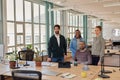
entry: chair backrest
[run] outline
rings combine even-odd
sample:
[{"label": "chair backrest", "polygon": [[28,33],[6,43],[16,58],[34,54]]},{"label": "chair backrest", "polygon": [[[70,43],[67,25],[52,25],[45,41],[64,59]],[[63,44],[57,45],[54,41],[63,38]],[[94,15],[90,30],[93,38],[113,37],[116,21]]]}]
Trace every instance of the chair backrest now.
[{"label": "chair backrest", "polygon": [[42,76],[41,72],[37,71],[29,70],[15,70],[13,71],[12,72],[12,76],[13,80],[42,80]]},{"label": "chair backrest", "polygon": [[34,55],[34,51],[30,50],[22,50],[24,51],[19,51],[18,53],[20,61],[21,60],[33,61]]}]

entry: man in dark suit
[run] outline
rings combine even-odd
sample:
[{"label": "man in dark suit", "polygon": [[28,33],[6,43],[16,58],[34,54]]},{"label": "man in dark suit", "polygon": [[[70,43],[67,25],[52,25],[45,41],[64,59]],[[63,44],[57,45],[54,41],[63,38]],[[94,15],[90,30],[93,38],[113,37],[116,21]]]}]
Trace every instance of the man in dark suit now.
[{"label": "man in dark suit", "polygon": [[64,36],[60,34],[60,26],[59,25],[55,25],[54,28],[54,34],[50,39],[48,45],[48,61],[57,62],[63,62],[65,57],[66,57],[67,53],[67,46],[66,41]]}]

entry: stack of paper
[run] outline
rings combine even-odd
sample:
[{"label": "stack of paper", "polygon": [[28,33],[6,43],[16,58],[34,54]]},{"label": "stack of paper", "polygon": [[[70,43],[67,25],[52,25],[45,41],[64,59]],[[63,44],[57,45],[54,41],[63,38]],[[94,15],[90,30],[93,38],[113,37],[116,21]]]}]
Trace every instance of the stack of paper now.
[{"label": "stack of paper", "polygon": [[42,62],[42,66],[50,66],[52,64],[49,62]]},{"label": "stack of paper", "polygon": [[60,74],[61,74],[61,73],[53,71],[47,70],[42,69],[44,70],[41,71],[43,75],[56,76]]},{"label": "stack of paper", "polygon": [[56,63],[46,62],[42,62],[42,66],[57,66],[57,64]]},{"label": "stack of paper", "polygon": [[60,76],[63,78],[73,78],[77,76],[74,74],[68,73],[64,73]]}]

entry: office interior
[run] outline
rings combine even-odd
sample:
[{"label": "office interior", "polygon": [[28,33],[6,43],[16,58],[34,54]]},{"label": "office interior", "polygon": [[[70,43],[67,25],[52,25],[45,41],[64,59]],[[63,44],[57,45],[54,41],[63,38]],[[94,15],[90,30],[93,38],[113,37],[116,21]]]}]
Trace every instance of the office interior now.
[{"label": "office interior", "polygon": [[5,53],[10,52],[14,50],[21,50],[19,49],[25,47],[30,44],[34,47],[33,48],[37,47],[40,51],[45,50],[47,50],[47,44],[50,37],[54,34],[53,27],[55,24],[59,24],[61,27],[61,34],[65,36],[66,39],[71,39],[74,37],[74,33],[76,29],[80,29],[82,37],[84,38],[87,44],[91,44],[93,36],[94,37],[95,36],[94,29],[96,25],[99,25],[103,27],[103,31],[102,34],[105,40],[118,40],[119,42],[119,31],[120,33],[119,26],[119,5],[113,5],[109,6],[110,4],[119,2],[119,0],[114,1],[114,0],[107,1],[101,0],[96,0],[90,1],[92,0],[82,1],[77,0],[73,1],[63,0],[59,1],[53,0],[7,0],[1,0],[0,11],[0,23],[1,27],[0,36],[1,37],[0,44],[4,45],[4,49]]},{"label": "office interior", "polygon": [[[32,50],[36,50],[36,47],[40,53],[43,52],[45,53],[42,55],[47,55],[47,50],[49,38],[54,34],[54,25],[58,23],[61,27],[60,33],[65,36],[67,43],[67,50],[68,52],[67,61],[71,60],[71,52],[69,48],[69,41],[67,40],[71,40],[74,36],[75,34],[75,30],[79,29],[83,38],[84,38],[87,45],[90,46],[92,45],[93,37],[95,37],[95,26],[99,25],[102,26],[102,35],[106,42],[106,44],[105,42],[106,48],[105,52],[118,53],[119,55],[120,49],[119,51],[120,46],[119,41],[120,43],[120,0],[0,0],[0,50],[1,48],[0,59],[5,58],[6,55],[14,51],[20,51],[20,50],[25,48],[28,46],[32,46]],[[112,43],[116,41],[115,45]]]}]

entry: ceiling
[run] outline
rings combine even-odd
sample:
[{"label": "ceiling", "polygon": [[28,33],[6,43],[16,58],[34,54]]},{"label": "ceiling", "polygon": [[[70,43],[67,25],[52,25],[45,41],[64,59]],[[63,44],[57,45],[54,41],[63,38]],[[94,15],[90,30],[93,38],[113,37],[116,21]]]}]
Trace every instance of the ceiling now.
[{"label": "ceiling", "polygon": [[51,2],[58,5],[62,6],[66,9],[72,9],[76,11],[83,12],[85,13],[83,14],[92,15],[98,17],[100,19],[102,19],[106,22],[116,24],[120,24],[120,0],[45,0]]}]

